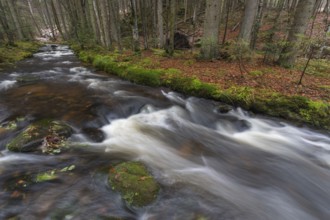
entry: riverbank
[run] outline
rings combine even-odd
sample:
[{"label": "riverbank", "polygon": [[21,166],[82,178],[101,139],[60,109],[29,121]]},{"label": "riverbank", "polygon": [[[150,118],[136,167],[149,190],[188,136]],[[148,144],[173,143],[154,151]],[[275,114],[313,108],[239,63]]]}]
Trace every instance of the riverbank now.
[{"label": "riverbank", "polygon": [[307,75],[304,79],[304,84],[297,87],[293,76],[297,75],[297,81],[299,78],[299,70],[287,70],[276,67],[261,68],[257,63],[247,64],[246,68],[250,69],[249,73],[242,75],[236,66],[238,65],[228,63],[219,61],[209,62],[202,62],[195,59],[187,52],[184,54],[178,54],[173,58],[164,57],[159,51],[148,51],[141,54],[128,53],[110,53],[105,51],[93,50],[79,50],[73,47],[80,59],[84,62],[92,65],[99,70],[113,74],[136,83],[155,87],[164,86],[179,92],[189,95],[212,99],[243,108],[253,112],[281,118],[291,121],[300,125],[306,124],[318,128],[330,130],[330,104],[329,92],[330,80],[325,76]]},{"label": "riverbank", "polygon": [[26,58],[30,57],[39,49],[41,45],[39,43],[35,42],[15,42],[15,46],[5,45],[0,46],[0,71],[4,68],[15,64],[16,62]]}]

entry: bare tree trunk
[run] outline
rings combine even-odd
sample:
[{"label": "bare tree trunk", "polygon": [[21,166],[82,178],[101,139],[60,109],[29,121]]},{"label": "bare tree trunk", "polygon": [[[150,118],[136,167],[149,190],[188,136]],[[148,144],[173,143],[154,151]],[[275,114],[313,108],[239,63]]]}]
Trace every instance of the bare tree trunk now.
[{"label": "bare tree trunk", "polygon": [[106,45],[104,37],[104,31],[101,23],[101,19],[99,13],[96,0],[93,0],[93,4],[94,14],[96,19],[97,29],[99,30],[100,36],[99,34],[101,44],[104,45]]},{"label": "bare tree trunk", "polygon": [[48,19],[50,26],[51,31],[53,40],[56,40],[55,28],[54,27],[51,15],[50,14],[50,13],[47,2],[46,0],[43,2],[45,3],[46,15]]},{"label": "bare tree trunk", "polygon": [[224,45],[226,41],[227,30],[228,28],[228,24],[230,9],[230,5],[231,1],[229,0],[225,0],[226,8],[226,17],[224,31],[222,43],[222,45]]},{"label": "bare tree trunk", "polygon": [[287,46],[282,50],[280,57],[278,61],[281,66],[286,67],[292,67],[295,63],[297,56],[298,56],[300,40],[299,37],[300,34],[304,34],[307,28],[308,22],[308,21],[312,15],[315,2],[315,0],[300,0],[298,3],[295,15],[293,24],[289,33]]},{"label": "bare tree trunk", "polygon": [[220,17],[221,2],[217,0],[207,0],[206,3],[206,10],[204,24],[204,31],[202,39],[201,56],[204,59],[212,59],[217,57],[219,53],[218,40],[219,42],[219,29]]},{"label": "bare tree trunk", "polygon": [[66,18],[65,17],[62,6],[62,4],[58,2],[58,9],[62,25],[64,29],[65,37],[65,39],[68,39],[68,36],[69,32],[67,22],[68,22]]},{"label": "bare tree trunk", "polygon": [[163,22],[163,5],[162,0],[158,0],[157,3],[157,12],[158,28],[158,37],[159,41],[158,44],[159,48],[163,48],[164,46],[164,39]]},{"label": "bare tree trunk", "polygon": [[240,31],[238,39],[248,43],[252,42],[251,41],[251,35],[254,23],[258,9],[258,0],[246,0],[245,7],[244,15],[243,17]]},{"label": "bare tree trunk", "polygon": [[7,5],[8,5],[11,16],[13,19],[14,24],[15,26],[16,32],[18,36],[19,40],[23,40],[24,38],[24,33],[23,33],[21,25],[17,14],[12,0],[7,0]]},{"label": "bare tree trunk", "polygon": [[1,1],[1,0],[0,1],[0,22],[3,28],[7,38],[9,46],[10,45],[14,45],[14,36],[12,31],[9,25],[8,20],[6,16],[5,8]]},{"label": "bare tree trunk", "polygon": [[102,27],[101,27],[103,31],[102,32],[104,36],[104,38],[105,46],[109,49],[111,48],[111,44],[110,33],[109,34],[110,30],[108,24],[107,10],[108,12],[109,10],[105,7],[107,6],[106,1],[107,0],[101,0],[101,6],[99,2],[100,0],[97,1],[97,6],[98,10],[100,13],[100,19]]},{"label": "bare tree trunk", "polygon": [[171,56],[173,56],[174,52],[174,39],[175,29],[176,11],[176,1],[174,0],[170,0],[169,11],[170,11],[169,15],[169,44],[167,46],[167,53]]},{"label": "bare tree trunk", "polygon": [[42,33],[38,23],[36,21],[33,10],[31,3],[31,0],[27,0],[27,1],[29,8],[29,12],[33,22],[37,31],[40,37],[41,35],[42,37]]},{"label": "bare tree trunk", "polygon": [[144,49],[148,49],[149,47],[148,40],[147,21],[146,16],[147,12],[149,15],[149,11],[147,11],[146,6],[147,3],[146,0],[141,0],[139,1],[140,5],[140,15],[142,22],[143,39],[144,41]]},{"label": "bare tree trunk", "polygon": [[301,85],[302,84],[302,80],[305,74],[308,67],[310,61],[313,55],[314,51],[314,47],[311,47],[309,54],[308,59],[303,70],[301,74],[300,81],[299,79],[298,85]]},{"label": "bare tree trunk", "polygon": [[56,26],[62,38],[65,39],[64,34],[63,34],[61,26],[59,20],[55,6],[54,0],[52,0],[50,1],[52,10],[55,23]]},{"label": "bare tree trunk", "polygon": [[112,29],[113,39],[117,42],[120,52],[122,49],[121,37],[120,18],[120,13],[119,15],[120,9],[118,0],[108,0],[110,5],[110,12],[111,18],[110,16],[111,27],[113,30]]},{"label": "bare tree trunk", "polygon": [[96,21],[95,15],[94,11],[93,2],[88,1],[88,7],[87,5],[89,12],[89,18],[88,18],[91,22],[91,27],[93,30],[95,39],[95,43],[100,44],[101,44],[100,28],[99,27],[97,22]]},{"label": "bare tree trunk", "polygon": [[259,30],[262,24],[262,20],[265,3],[264,0],[259,0],[259,3],[256,17],[253,28],[252,35],[251,39],[250,46],[251,49],[255,49],[258,36]]},{"label": "bare tree trunk", "polygon": [[131,0],[132,20],[133,19],[132,31],[133,39],[133,50],[137,52],[138,51],[140,50],[139,39],[138,21],[137,12],[137,4],[136,0]]}]

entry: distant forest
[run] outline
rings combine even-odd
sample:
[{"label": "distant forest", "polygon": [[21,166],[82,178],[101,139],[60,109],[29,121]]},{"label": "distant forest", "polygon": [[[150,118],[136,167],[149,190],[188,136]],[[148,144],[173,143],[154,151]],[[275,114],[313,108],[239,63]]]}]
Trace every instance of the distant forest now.
[{"label": "distant forest", "polygon": [[329,42],[330,24],[329,20],[330,8],[329,0],[169,0],[0,0],[0,45],[15,45],[15,41],[26,41],[38,39],[56,42],[76,42],[83,48],[91,48],[99,46],[112,50],[122,51],[128,49],[135,51],[152,48],[165,48],[170,57],[175,49],[190,48],[199,48],[201,59],[216,59],[234,55],[239,59],[243,59],[252,50],[263,51],[265,62],[275,63],[285,67],[293,66],[298,56],[312,53],[320,58],[329,55]]}]

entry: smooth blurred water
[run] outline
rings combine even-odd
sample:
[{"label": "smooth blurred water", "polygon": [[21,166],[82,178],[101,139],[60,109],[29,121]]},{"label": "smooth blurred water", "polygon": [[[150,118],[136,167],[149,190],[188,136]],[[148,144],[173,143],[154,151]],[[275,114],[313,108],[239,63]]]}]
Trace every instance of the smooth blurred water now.
[{"label": "smooth blurred water", "polygon": [[[44,48],[32,58],[22,62],[15,68],[0,75],[0,124],[3,125],[17,118],[24,118],[14,130],[8,131],[0,128],[0,220],[16,216],[20,219],[106,219],[112,217],[123,219],[139,219],[143,220],[174,219],[202,220],[207,219],[289,219],[330,219],[330,138],[329,133],[293,126],[279,119],[253,115],[240,109],[233,109],[225,113],[221,109],[222,104],[214,101],[185,96],[160,88],[152,88],[136,85],[104,74],[82,65],[67,46],[60,46],[53,50],[50,46]],[[70,139],[75,145],[70,151],[54,156],[31,153],[15,153],[7,151],[5,146],[17,133],[33,122],[43,118],[50,118],[64,121],[74,128],[74,134]],[[127,206],[118,193],[112,190],[107,181],[108,176],[107,171],[114,162],[135,160],[143,162],[161,185],[161,191],[156,201],[148,206],[141,208]],[[29,184],[29,178],[41,172],[63,168],[75,164],[75,169],[69,173],[61,173],[55,181]]]}]

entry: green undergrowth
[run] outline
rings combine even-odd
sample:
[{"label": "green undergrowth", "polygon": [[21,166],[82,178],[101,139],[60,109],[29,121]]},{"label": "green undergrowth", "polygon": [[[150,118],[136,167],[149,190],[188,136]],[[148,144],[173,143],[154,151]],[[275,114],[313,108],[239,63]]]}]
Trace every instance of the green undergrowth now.
[{"label": "green undergrowth", "polygon": [[0,69],[12,65],[16,62],[23,59],[30,57],[36,52],[41,45],[35,42],[15,42],[15,45],[11,46],[7,45],[1,45],[0,48]]},{"label": "green undergrowth", "polygon": [[207,98],[223,102],[234,106],[238,106],[251,111],[271,116],[279,117],[301,123],[305,123],[320,128],[330,130],[330,104],[322,101],[313,101],[301,96],[287,96],[267,90],[256,89],[251,87],[237,86],[232,86],[224,90],[215,84],[206,83],[194,77],[186,77],[180,70],[174,69],[160,69],[148,68],[141,64],[142,57],[137,55],[123,55],[118,53],[100,52],[93,50],[85,50],[76,52],[81,60],[92,65],[98,69],[118,76],[138,84],[157,87],[164,86],[184,94]]},{"label": "green undergrowth", "polygon": [[[306,71],[307,74],[316,76],[330,78],[330,71],[329,73],[330,67],[330,63],[328,59],[311,59],[307,68]],[[306,59],[302,59],[298,60],[296,68],[297,69],[301,71],[304,69],[307,61]]]}]

